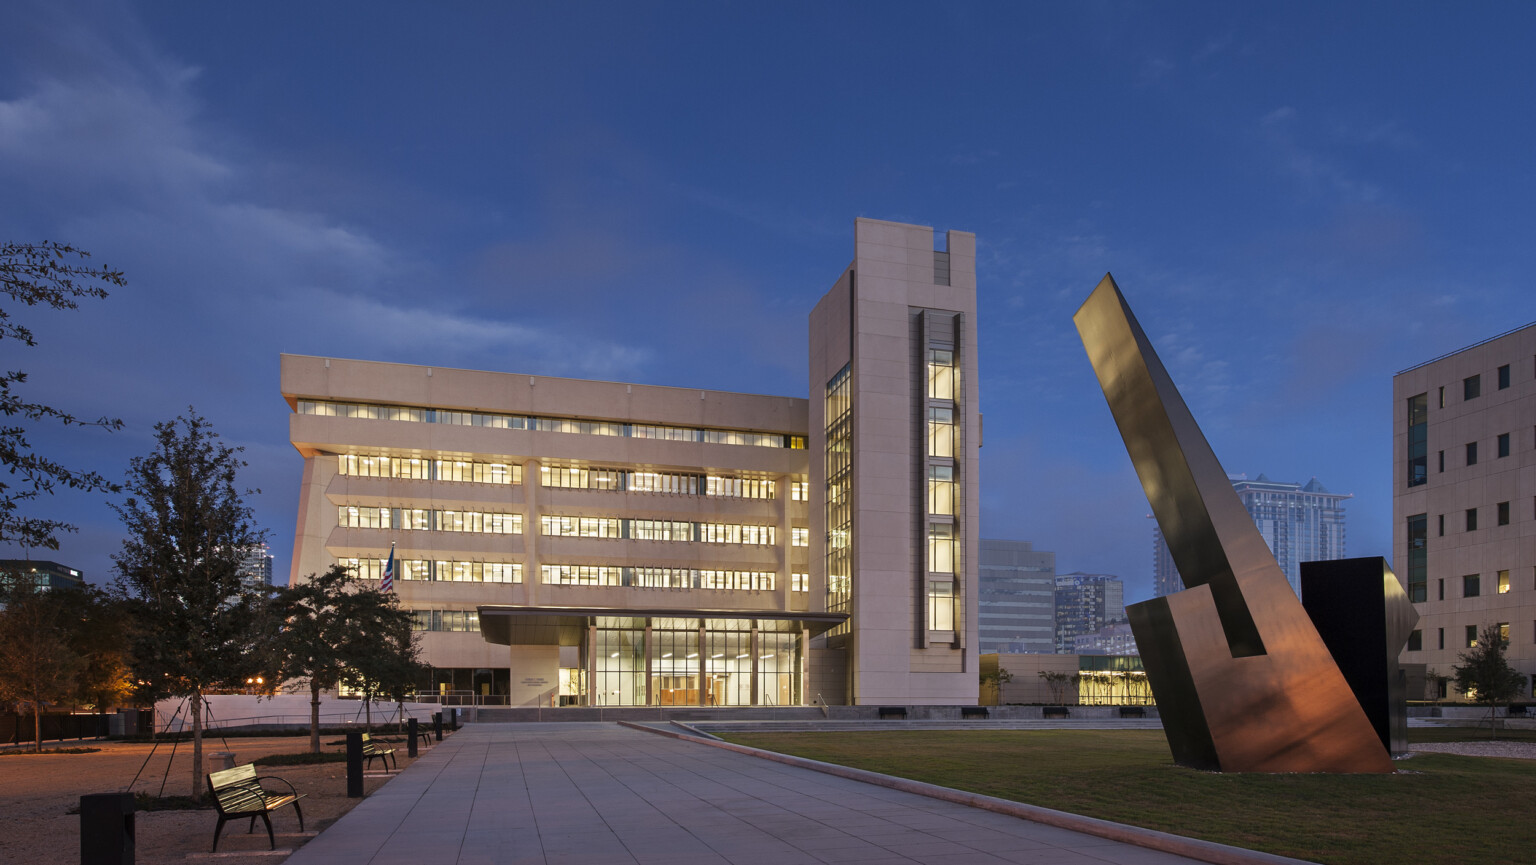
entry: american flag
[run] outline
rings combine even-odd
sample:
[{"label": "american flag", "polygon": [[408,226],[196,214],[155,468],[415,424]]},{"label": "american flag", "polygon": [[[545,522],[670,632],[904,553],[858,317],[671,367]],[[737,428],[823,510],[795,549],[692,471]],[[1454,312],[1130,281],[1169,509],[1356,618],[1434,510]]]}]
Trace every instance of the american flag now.
[{"label": "american flag", "polygon": [[394,544],[392,543],[391,550],[388,558],[385,563],[381,576],[381,581],[380,590],[383,592],[391,592],[393,588],[394,576]]}]

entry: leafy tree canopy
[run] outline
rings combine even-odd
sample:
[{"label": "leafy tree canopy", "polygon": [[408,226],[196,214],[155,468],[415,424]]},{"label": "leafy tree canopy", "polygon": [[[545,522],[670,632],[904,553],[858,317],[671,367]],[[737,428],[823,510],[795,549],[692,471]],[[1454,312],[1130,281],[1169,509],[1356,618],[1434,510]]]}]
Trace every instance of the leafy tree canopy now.
[{"label": "leafy tree canopy", "polygon": [[[61,487],[91,491],[117,491],[117,486],[95,472],[73,470],[33,452],[27,437],[27,429],[20,421],[52,421],[68,426],[98,426],[113,430],[121,428],[121,421],[104,417],[90,422],[48,405],[26,400],[15,389],[27,381],[26,372],[15,370],[0,373],[0,413],[11,420],[0,426],[0,490],[0,543],[14,543],[30,548],[58,549],[58,534],[76,530],[66,522],[24,515],[24,505]],[[31,330],[12,317],[16,306],[42,306],[58,310],[76,310],[79,298],[106,298],[106,286],[125,287],[124,273],[104,267],[94,268],[81,263],[89,254],[69,245],[47,242],[37,244],[0,243],[0,291],[7,299],[0,308],[0,344],[9,339],[28,347],[37,345]]]}]

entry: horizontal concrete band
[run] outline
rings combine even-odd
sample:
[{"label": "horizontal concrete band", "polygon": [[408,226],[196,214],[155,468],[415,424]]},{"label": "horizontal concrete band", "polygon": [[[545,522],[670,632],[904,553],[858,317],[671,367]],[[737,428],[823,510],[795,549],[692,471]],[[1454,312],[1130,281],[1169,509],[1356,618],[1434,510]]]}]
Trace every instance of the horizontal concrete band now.
[{"label": "horizontal concrete band", "polygon": [[622,726],[714,747],[853,780],[1017,817],[1038,823],[1220,865],[1314,865],[1306,861],[1200,840],[1026,804],[878,773],[740,745],[724,741],[677,721],[672,724],[691,732],[686,733],[620,720]]}]

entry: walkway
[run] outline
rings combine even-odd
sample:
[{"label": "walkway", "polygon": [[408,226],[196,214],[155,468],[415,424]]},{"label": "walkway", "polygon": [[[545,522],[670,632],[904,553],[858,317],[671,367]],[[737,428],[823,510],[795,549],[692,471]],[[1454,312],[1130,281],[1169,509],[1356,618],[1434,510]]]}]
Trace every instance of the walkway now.
[{"label": "walkway", "polygon": [[290,865],[556,865],[751,863],[933,863],[937,865],[996,863],[1171,865],[1192,860],[967,807],[605,723],[472,724],[448,738],[287,860]]}]

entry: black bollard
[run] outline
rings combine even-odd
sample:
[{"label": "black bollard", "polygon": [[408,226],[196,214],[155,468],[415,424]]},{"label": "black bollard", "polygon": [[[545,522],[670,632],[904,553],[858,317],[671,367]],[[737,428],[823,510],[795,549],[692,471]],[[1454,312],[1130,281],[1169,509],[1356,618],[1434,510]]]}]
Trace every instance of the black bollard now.
[{"label": "black bollard", "polygon": [[434,713],[433,718],[435,741],[442,742],[443,719],[441,711]]},{"label": "black bollard", "polygon": [[415,758],[418,756],[418,721],[413,717],[407,721],[408,747],[408,757]]},{"label": "black bollard", "polygon": [[448,718],[449,726],[452,731],[457,732],[459,728],[458,717],[458,712],[457,708],[451,708],[446,711],[449,713]]},{"label": "black bollard", "polygon": [[86,794],[80,798],[80,862],[84,865],[132,865],[135,861],[135,802],[132,793]]},{"label": "black bollard", "polygon": [[362,736],[361,732],[353,731],[346,733],[347,762],[347,798],[363,798],[363,757]]}]

